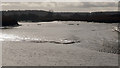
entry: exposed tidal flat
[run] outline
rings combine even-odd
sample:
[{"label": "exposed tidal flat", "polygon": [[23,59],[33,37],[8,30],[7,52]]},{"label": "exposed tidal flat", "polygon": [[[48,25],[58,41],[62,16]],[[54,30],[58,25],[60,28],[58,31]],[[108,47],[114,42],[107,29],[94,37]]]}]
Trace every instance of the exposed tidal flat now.
[{"label": "exposed tidal flat", "polygon": [[83,22],[77,22],[69,21],[67,22],[63,21],[64,22],[59,21],[55,21],[53,22],[45,22],[33,23],[19,22],[22,26],[17,27],[8,29],[2,29],[2,35],[0,40],[2,41],[2,57],[3,66],[118,66],[118,33],[115,31],[113,31],[113,28],[118,26],[118,24],[116,23],[109,24],[103,23],[95,23],[89,22],[91,23]]}]

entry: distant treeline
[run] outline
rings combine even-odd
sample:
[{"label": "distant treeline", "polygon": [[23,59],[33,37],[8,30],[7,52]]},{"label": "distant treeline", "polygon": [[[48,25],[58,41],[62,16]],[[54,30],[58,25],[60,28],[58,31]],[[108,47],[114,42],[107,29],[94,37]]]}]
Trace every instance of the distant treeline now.
[{"label": "distant treeline", "polygon": [[35,10],[16,10],[12,11],[13,10],[9,11],[2,11],[2,16],[4,17],[2,18],[7,17],[17,20],[15,21],[27,21],[34,22],[53,21],[81,21],[94,22],[98,22],[111,23],[115,23],[120,22],[120,12],[116,11],[102,12],[90,12],[92,13],[88,12],[55,12],[51,11]]}]

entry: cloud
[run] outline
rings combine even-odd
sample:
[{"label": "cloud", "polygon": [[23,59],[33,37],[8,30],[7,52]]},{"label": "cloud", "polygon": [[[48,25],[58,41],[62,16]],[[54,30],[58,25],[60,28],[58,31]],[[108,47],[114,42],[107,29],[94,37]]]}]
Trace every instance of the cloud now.
[{"label": "cloud", "polygon": [[3,2],[118,2],[120,0],[0,0]]},{"label": "cloud", "polygon": [[2,2],[2,5],[1,3],[3,10],[21,9],[25,9],[23,10],[29,9],[27,10],[31,9],[32,11],[32,9],[37,10],[42,10],[40,9],[44,10],[48,10],[52,9],[56,11],[58,10],[61,11],[65,11],[63,10],[67,11],[80,10],[86,9],[88,11],[92,9],[96,10],[94,9],[98,10],[99,7],[101,11],[102,10],[110,10],[111,7],[111,10],[118,10],[116,8],[118,7],[118,3],[116,2]]}]

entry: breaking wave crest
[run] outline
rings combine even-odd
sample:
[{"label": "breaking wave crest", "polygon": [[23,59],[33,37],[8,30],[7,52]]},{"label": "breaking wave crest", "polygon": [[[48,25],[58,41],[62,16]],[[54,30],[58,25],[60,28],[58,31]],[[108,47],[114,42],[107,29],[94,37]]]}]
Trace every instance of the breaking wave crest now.
[{"label": "breaking wave crest", "polygon": [[56,41],[58,40],[46,40],[48,39],[43,40],[38,38],[26,38],[28,37],[24,38],[18,36],[5,34],[0,34],[0,41],[22,41],[27,42],[40,43],[48,43],[61,44],[68,44],[81,43],[79,42],[81,41],[77,40],[72,39],[74,40],[68,39],[63,39]]}]

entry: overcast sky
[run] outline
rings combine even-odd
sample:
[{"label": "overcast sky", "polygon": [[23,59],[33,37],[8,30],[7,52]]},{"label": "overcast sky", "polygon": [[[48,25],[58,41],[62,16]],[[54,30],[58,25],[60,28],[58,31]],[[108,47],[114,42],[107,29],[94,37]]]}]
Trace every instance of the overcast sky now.
[{"label": "overcast sky", "polygon": [[1,2],[116,2],[120,1],[120,0],[1,0]]},{"label": "overcast sky", "polygon": [[2,4],[2,9],[5,10],[46,10],[61,11],[75,11],[79,12],[88,11],[114,11],[112,10],[117,11],[118,9],[118,2],[2,2],[1,6]]}]

